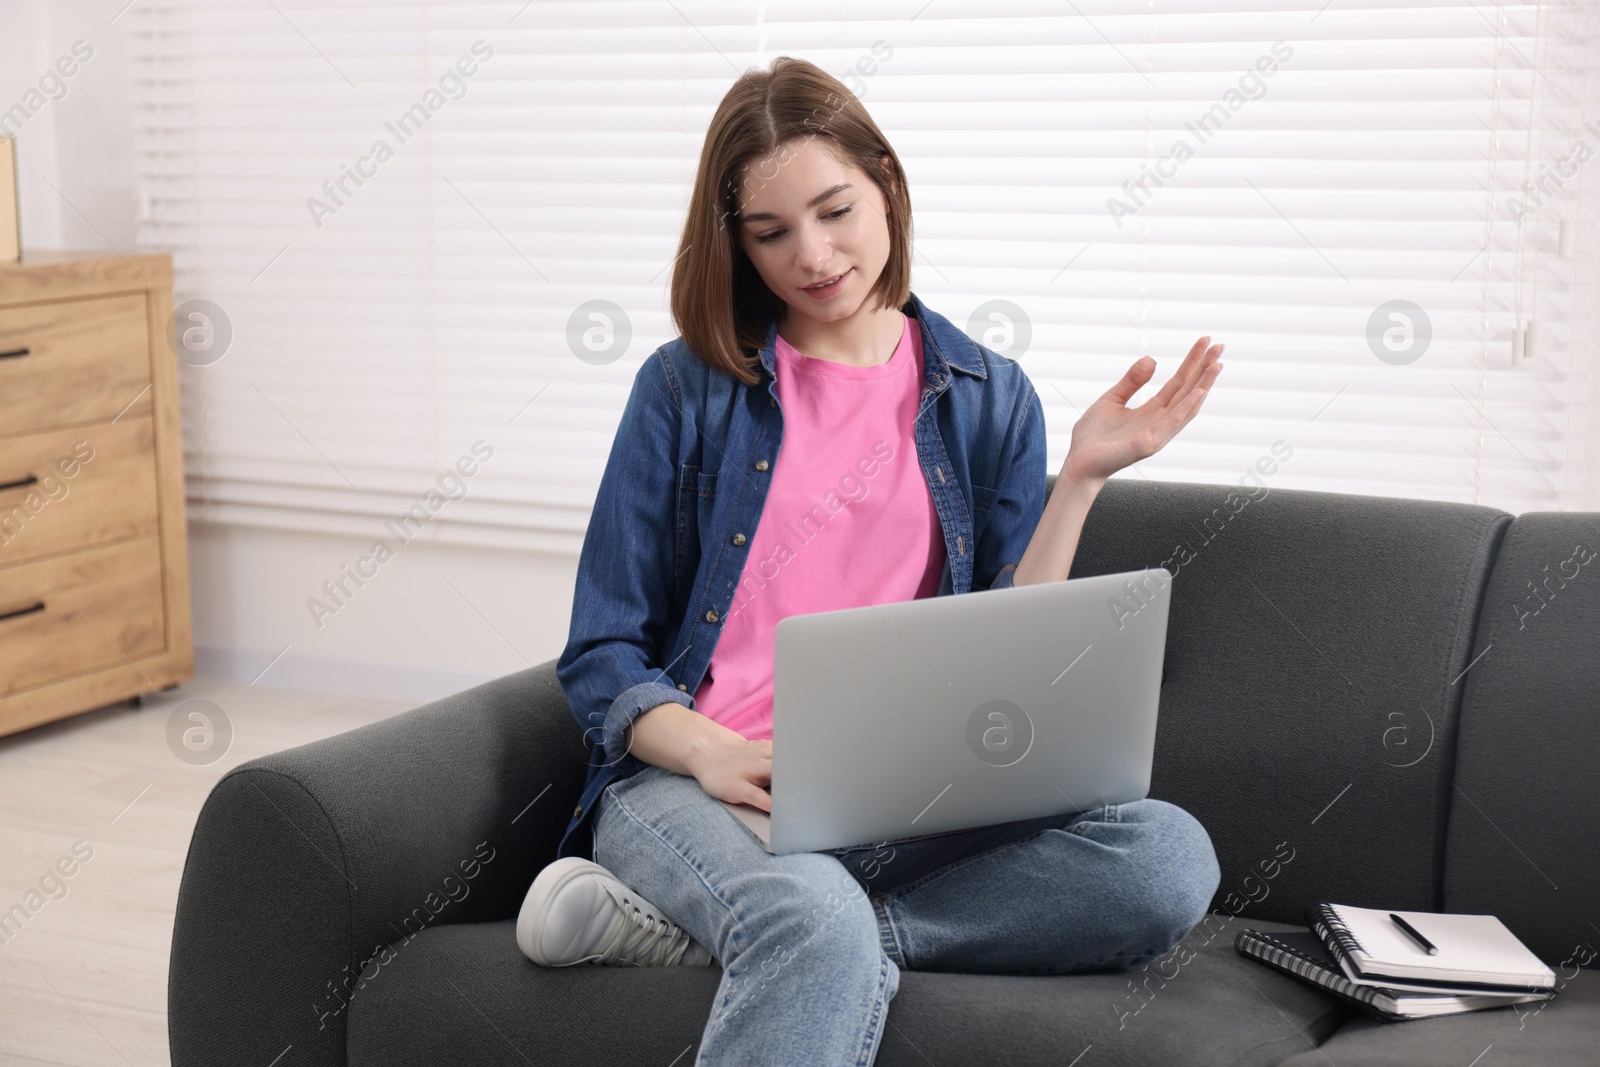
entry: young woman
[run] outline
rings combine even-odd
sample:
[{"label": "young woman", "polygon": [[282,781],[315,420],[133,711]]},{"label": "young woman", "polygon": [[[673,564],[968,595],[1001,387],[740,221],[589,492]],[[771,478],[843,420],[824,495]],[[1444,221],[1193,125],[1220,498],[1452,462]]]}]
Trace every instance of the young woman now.
[{"label": "young woman", "polygon": [[[769,808],[774,626],[789,615],[1066,579],[1088,508],[1110,474],[1159,450],[1194,416],[1221,368],[1221,347],[1202,337],[1160,393],[1134,409],[1126,403],[1154,375],[1154,360],[1141,359],[1082,416],[1047,504],[1043,407],[1020,365],[976,344],[910,292],[911,207],[901,162],[867,112],[841,83],[810,63],[784,57],[737,80],[719,106],[707,135],[672,281],[671,310],[682,333],[640,367],[619,426],[581,553],[569,642],[558,663],[558,680],[591,744],[589,776],[557,856],[532,885],[518,921],[518,944],[535,963],[722,964],[722,980],[696,1063],[868,1064],[875,1057],[901,968],[996,973],[1052,973],[1144,963],[1171,949],[1204,914],[1220,878],[1209,836],[1191,815],[1158,799],[835,851],[770,856],[718,800]],[[576,833],[592,815],[594,863],[577,856]]]}]

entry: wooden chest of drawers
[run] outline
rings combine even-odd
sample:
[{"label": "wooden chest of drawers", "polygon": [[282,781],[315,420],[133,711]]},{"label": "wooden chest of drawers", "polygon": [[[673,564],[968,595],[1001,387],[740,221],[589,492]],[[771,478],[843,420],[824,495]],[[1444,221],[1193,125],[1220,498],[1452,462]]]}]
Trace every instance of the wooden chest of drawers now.
[{"label": "wooden chest of drawers", "polygon": [[170,686],[193,675],[177,365],[166,338],[171,308],[171,264],[168,255],[106,256],[27,252],[19,264],[0,265],[0,734],[10,733]]}]

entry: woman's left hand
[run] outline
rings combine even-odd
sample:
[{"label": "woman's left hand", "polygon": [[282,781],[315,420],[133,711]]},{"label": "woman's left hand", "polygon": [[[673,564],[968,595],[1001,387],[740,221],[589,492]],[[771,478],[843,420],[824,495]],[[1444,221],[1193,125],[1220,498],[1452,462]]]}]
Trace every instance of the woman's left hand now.
[{"label": "woman's left hand", "polygon": [[1138,407],[1130,408],[1126,404],[1152,376],[1157,363],[1148,355],[1135,362],[1123,377],[1085,411],[1073,428],[1068,455],[1062,470],[1062,477],[1085,482],[1103,481],[1116,471],[1148,457],[1163,448],[1197,413],[1224,364],[1217,361],[1225,345],[1210,345],[1209,335],[1197,341],[1176,373],[1156,395]]}]

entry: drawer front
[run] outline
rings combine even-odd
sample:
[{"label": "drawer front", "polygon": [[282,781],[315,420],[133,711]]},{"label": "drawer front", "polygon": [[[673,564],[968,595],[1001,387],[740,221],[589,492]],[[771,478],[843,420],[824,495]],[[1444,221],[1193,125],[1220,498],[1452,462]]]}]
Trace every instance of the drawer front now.
[{"label": "drawer front", "polygon": [[149,538],[0,569],[0,696],[74,675],[117,665],[162,651],[165,643],[159,540]]},{"label": "drawer front", "polygon": [[152,419],[148,415],[109,423],[0,439],[0,566],[113,541],[154,535],[158,529],[157,496]]},{"label": "drawer front", "polygon": [[144,295],[128,295],[27,306],[0,310],[0,437],[57,426],[115,418],[126,409],[128,415],[150,412],[150,368]]}]

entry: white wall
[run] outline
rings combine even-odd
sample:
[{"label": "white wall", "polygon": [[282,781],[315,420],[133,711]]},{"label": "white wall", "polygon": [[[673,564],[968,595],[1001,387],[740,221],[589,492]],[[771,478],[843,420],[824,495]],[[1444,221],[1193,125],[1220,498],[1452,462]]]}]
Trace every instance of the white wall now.
[{"label": "white wall", "polygon": [[1590,332],[1590,351],[1595,354],[1590,369],[1586,425],[1582,446],[1584,453],[1584,477],[1577,510],[1600,512],[1600,286],[1596,286],[1589,293],[1590,303],[1588,317]]},{"label": "white wall", "polygon": [[[204,675],[281,688],[427,700],[557,657],[565,644],[576,574],[576,558],[528,552],[410,542],[360,586],[347,577],[334,599],[323,589],[370,548],[368,539],[191,522],[191,561],[199,668]],[[333,614],[314,613],[306,602],[313,597],[334,609]]]},{"label": "white wall", "polygon": [[[54,107],[48,105],[21,129],[13,129],[17,139],[23,245],[59,246],[61,242],[59,203],[44,179],[57,179]],[[0,109],[10,110],[54,59],[48,52],[50,38],[47,6],[37,0],[15,0],[6,5],[0,18]]]},{"label": "white wall", "polygon": [[124,24],[110,22],[124,0],[85,0],[5,0],[0,9],[0,109],[8,110],[51,73],[58,58],[70,54],[74,43],[81,40],[93,54],[63,81],[65,95],[49,100],[17,130],[23,247],[106,251],[134,249],[136,229],[128,52]]},{"label": "white wall", "polygon": [[[425,701],[559,656],[565,642],[576,568],[576,557],[411,542],[318,627],[305,603],[329,581],[370,547],[367,539],[191,522],[191,569],[198,668],[203,675],[275,687]],[[112,22],[126,0],[0,0],[0,110],[9,109],[80,39],[94,52],[66,82],[65,96],[48,102],[17,131],[24,249],[73,249],[106,253],[135,251],[139,216],[134,175],[126,18]]]}]

